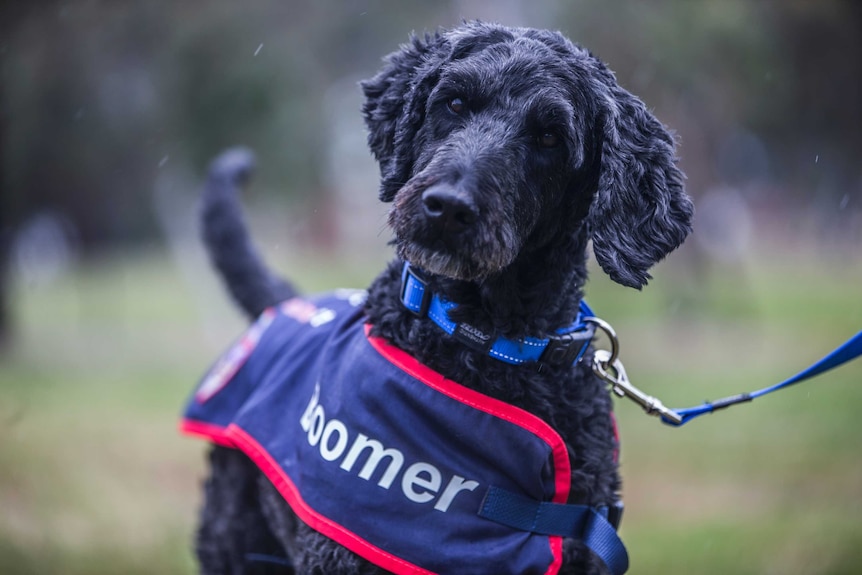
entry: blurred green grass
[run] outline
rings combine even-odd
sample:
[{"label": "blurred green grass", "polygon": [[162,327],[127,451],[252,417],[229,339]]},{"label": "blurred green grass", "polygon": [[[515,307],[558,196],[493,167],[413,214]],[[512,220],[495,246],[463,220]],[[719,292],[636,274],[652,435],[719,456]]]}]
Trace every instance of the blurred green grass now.
[{"label": "blurred green grass", "polygon": [[[194,573],[191,544],[202,476],[204,445],[176,433],[177,412],[202,371],[242,328],[244,320],[232,309],[204,265],[182,273],[172,258],[155,250],[143,253],[123,253],[84,265],[50,285],[17,285],[13,304],[18,335],[0,361],[0,574]],[[627,510],[621,533],[632,557],[631,573],[856,574],[862,564],[862,419],[862,365],[862,360],[787,390],[673,430],[642,414],[633,404],[618,401],[617,416],[623,440],[622,462]],[[659,266],[655,281],[641,293],[619,288],[595,272],[588,288],[589,303],[619,332],[625,364],[633,382],[676,408],[768,385],[799,371],[862,328],[862,267],[810,253],[759,253],[742,266],[710,268],[694,279],[685,266]],[[309,254],[280,255],[280,264],[308,290],[365,285],[382,263],[378,256],[317,258]]]}]

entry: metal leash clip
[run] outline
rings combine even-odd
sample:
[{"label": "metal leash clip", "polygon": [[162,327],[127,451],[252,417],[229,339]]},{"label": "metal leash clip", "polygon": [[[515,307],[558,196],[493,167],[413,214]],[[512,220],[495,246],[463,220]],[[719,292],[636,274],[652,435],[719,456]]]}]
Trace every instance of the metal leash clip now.
[{"label": "metal leash clip", "polygon": [[614,330],[607,322],[595,317],[590,317],[583,320],[594,324],[606,334],[611,344],[611,350],[599,349],[594,351],[592,366],[594,373],[610,385],[613,392],[620,397],[627,397],[642,407],[647,414],[659,416],[667,422],[673,425],[681,425],[683,420],[677,412],[664,406],[660,400],[643,392],[631,384],[622,363],[618,358],[619,348],[619,343]]}]

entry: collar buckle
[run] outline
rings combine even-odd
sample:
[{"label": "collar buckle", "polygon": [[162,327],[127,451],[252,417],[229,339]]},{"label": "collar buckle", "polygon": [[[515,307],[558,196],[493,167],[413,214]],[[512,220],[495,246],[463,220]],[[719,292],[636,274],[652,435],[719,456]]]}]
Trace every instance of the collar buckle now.
[{"label": "collar buckle", "polygon": [[540,362],[553,366],[566,365],[571,365],[578,361],[586,350],[593,338],[595,333],[595,326],[590,323],[586,323],[583,327],[573,332],[551,336],[546,347],[539,358]]}]

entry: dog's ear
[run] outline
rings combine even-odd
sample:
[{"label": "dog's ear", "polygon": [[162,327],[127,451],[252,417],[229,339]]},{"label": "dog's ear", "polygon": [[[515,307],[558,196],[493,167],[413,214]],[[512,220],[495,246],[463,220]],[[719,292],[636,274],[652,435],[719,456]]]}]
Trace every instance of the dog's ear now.
[{"label": "dog's ear", "polygon": [[646,108],[642,101],[619,86],[612,73],[600,64],[598,93],[601,98],[598,130],[601,147],[600,173],[596,196],[590,209],[589,220],[595,257],[602,269],[617,283],[639,289],[651,278],[647,270],[682,243],[691,230],[693,207],[691,200],[685,193],[683,183],[684,176],[677,166],[672,135]]},{"label": "dog's ear", "polygon": [[441,64],[448,50],[444,50],[447,41],[438,33],[420,38],[415,35],[397,51],[387,56],[383,67],[374,77],[360,83],[365,99],[362,110],[368,132],[368,144],[380,167],[381,176],[380,199],[385,202],[392,201],[396,193],[409,179],[413,165],[413,139],[424,119],[426,103]]}]

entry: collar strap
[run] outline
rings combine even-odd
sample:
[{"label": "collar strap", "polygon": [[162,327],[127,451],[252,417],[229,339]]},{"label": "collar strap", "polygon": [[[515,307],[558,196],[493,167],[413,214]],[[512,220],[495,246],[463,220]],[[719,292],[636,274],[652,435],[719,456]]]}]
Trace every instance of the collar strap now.
[{"label": "collar strap", "polygon": [[571,325],[559,330],[548,338],[527,337],[515,340],[486,334],[468,324],[453,322],[447,312],[458,305],[431,292],[420,272],[405,262],[402,273],[401,301],[405,307],[419,317],[426,316],[447,333],[459,341],[504,362],[515,365],[531,362],[539,362],[550,365],[571,365],[580,360],[595,334],[595,325],[584,320],[593,316],[593,312],[582,299],[577,317]]}]

